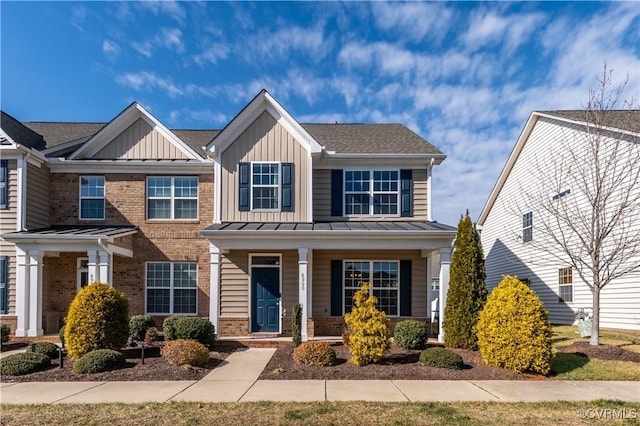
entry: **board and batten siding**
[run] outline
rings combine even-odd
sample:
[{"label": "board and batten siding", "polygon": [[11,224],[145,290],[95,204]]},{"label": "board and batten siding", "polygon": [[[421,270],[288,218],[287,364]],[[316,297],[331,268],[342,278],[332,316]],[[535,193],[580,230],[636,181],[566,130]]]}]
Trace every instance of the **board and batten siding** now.
[{"label": "board and batten siding", "polygon": [[364,261],[377,260],[387,260],[391,261],[410,260],[412,265],[411,314],[415,317],[427,317],[427,281],[427,259],[422,257],[420,251],[412,250],[387,250],[383,251],[373,250],[313,250],[312,281],[312,317],[326,317],[331,316],[331,260],[360,260]]},{"label": "board and batten siding", "polygon": [[144,119],[139,118],[93,157],[96,159],[186,159],[187,156],[159,132],[152,127]]},{"label": "board and batten siding", "polygon": [[[319,221],[344,220],[349,221],[361,221],[365,220],[384,221],[395,221],[399,220],[399,216],[343,217],[339,217],[331,216],[331,169],[313,169],[313,196],[314,220]],[[413,191],[413,217],[402,217],[402,221],[409,220],[416,220],[423,221],[427,220],[427,206],[428,202],[427,183],[427,173],[426,169],[412,169]]]},{"label": "board and batten siding", "polygon": [[222,256],[220,272],[220,317],[247,317],[250,313],[250,271],[249,258],[250,254],[260,255],[264,254],[268,255],[281,254],[281,287],[282,291],[281,300],[283,313],[290,317],[293,305],[298,302],[298,253],[294,249],[281,252],[275,252],[260,250],[251,251],[247,250],[232,250],[231,252]]},{"label": "board and batten siding", "polygon": [[[7,195],[8,209],[0,209],[0,233],[16,232],[18,223],[17,212],[18,194],[17,175],[17,160],[8,160],[7,166],[8,170]],[[8,256],[8,287],[7,291],[8,299],[8,312],[15,315],[15,294],[16,272],[16,256],[15,245],[0,238],[0,256]]]},{"label": "board and batten siding", "polygon": [[[221,163],[222,167],[221,178],[222,197],[221,218],[223,222],[308,222],[307,201],[308,193],[307,189],[308,169],[308,153],[302,145],[281,125],[265,110],[252,124],[250,124],[244,131],[221,155]],[[294,212],[263,212],[239,211],[238,200],[238,165],[242,162],[273,162],[294,163]]]},{"label": "board and batten siding", "polygon": [[[575,311],[580,308],[592,308],[592,295],[587,285],[581,281],[577,273],[573,272],[573,302],[566,303],[559,301],[559,284],[558,269],[568,266],[559,261],[552,261],[539,253],[529,244],[522,242],[522,216],[526,211],[520,212],[516,205],[524,188],[530,188],[537,183],[534,174],[538,165],[549,164],[546,160],[551,153],[550,146],[570,134],[575,138],[580,129],[557,120],[541,117],[537,122],[482,227],[481,239],[486,259],[487,285],[490,291],[499,283],[504,275],[516,275],[521,279],[529,279],[531,287],[541,299],[549,313],[550,322],[557,324],[571,324],[575,319]],[[635,273],[611,282],[601,291],[600,312],[600,324],[602,328],[640,329],[640,273]],[[570,197],[578,197],[575,201],[588,208],[574,187]],[[533,239],[536,240],[536,213],[533,217]]]},{"label": "board and batten siding", "polygon": [[27,193],[26,208],[26,225],[27,229],[32,229],[43,228],[49,226],[49,210],[50,202],[49,197],[50,193],[49,180],[49,172],[48,167],[44,166],[38,167],[28,163],[27,172]]}]

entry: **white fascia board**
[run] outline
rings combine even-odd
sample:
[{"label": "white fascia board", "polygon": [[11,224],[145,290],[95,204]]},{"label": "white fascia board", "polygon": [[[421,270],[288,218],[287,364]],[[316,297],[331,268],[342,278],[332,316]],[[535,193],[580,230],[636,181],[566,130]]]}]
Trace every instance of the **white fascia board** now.
[{"label": "white fascia board", "polygon": [[422,169],[434,165],[440,164],[444,158],[434,158],[433,156],[409,155],[396,156],[384,154],[374,156],[370,155],[361,155],[349,157],[336,155],[334,156],[325,156],[314,161],[313,168],[318,169],[350,168],[359,167],[382,167],[407,168],[414,169],[418,168]]},{"label": "white fascia board", "polygon": [[137,119],[142,118],[147,124],[166,138],[190,159],[198,160],[202,160],[202,157],[196,153],[172,132],[138,103],[134,102],[126,108],[98,132],[90,138],[79,148],[68,157],[71,161],[83,154],[90,157],[96,154],[121,133],[134,123]]},{"label": "white fascia board", "polygon": [[[540,112],[534,111],[533,113],[540,117],[543,117],[578,125],[586,127],[596,127],[595,124],[582,120],[575,120],[560,116],[552,114],[547,114]],[[597,127],[603,130],[609,131],[615,133],[633,136],[636,137],[640,135],[640,133],[631,131],[630,130],[607,126],[602,125],[598,125]]]},{"label": "white fascia board", "polygon": [[188,163],[171,160],[146,161],[142,160],[138,161],[132,160],[123,161],[115,160],[67,160],[63,158],[58,158],[54,159],[49,159],[49,166],[52,173],[102,173],[106,174],[119,173],[143,173],[147,174],[158,173],[169,173],[177,175],[202,174],[213,174],[214,171],[213,162],[205,158],[198,162]]},{"label": "white fascia board", "polygon": [[13,146],[17,145],[17,144],[1,127],[0,130],[0,138],[9,141]]},{"label": "white fascia board", "polygon": [[68,142],[65,142],[43,150],[41,152],[43,155],[48,156],[52,154],[55,155],[55,153],[74,147],[81,145],[87,141],[86,137],[85,137],[74,140]]},{"label": "white fascia board", "polygon": [[262,90],[214,139],[214,140],[207,145],[207,150],[217,156],[221,155],[240,135],[249,126],[265,111],[269,112],[279,124],[283,126],[309,153],[320,153],[323,149],[317,142],[266,90]]},{"label": "white fascia board", "polygon": [[534,111],[531,114],[516,143],[495,184],[486,203],[483,208],[477,222],[477,228],[481,230],[495,202],[507,179],[516,162],[540,115],[540,114]]},{"label": "white fascia board", "polygon": [[28,244],[66,244],[76,242],[96,241],[103,240],[114,243],[115,239],[124,237],[138,233],[138,229],[132,229],[132,230],[120,233],[116,236],[98,235],[100,234],[88,235],[49,235],[47,236],[24,233],[7,233],[2,235],[3,239],[10,242]]}]

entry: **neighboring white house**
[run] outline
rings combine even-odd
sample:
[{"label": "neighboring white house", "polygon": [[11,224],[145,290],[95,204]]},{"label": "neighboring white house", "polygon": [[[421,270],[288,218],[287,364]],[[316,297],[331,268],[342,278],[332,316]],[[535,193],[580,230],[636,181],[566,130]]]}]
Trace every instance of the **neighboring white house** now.
[{"label": "neighboring white house", "polygon": [[[544,214],[528,201],[524,200],[524,194],[529,194],[545,185],[539,176],[552,176],[544,173],[553,165],[557,165],[567,141],[581,149],[587,138],[587,132],[594,128],[585,122],[585,111],[544,111],[531,114],[480,215],[477,225],[481,233],[481,239],[486,259],[487,286],[490,291],[498,284],[504,275],[515,275],[532,288],[540,297],[549,313],[549,320],[555,324],[570,324],[574,322],[577,309],[584,308],[589,313],[592,305],[592,293],[569,264],[540,251],[539,247],[543,237],[540,228]],[[600,293],[600,327],[640,330],[640,272],[636,271],[607,284]],[[640,110],[626,111],[609,111],[603,124],[605,146],[612,146],[611,142],[617,140],[628,140],[637,147],[640,134]],[[564,198],[563,202],[570,202],[578,208],[583,210],[585,195],[582,189],[586,186],[569,180],[564,181],[554,189],[546,188],[551,203]],[[631,223],[631,229],[640,230],[639,211]],[[636,254],[626,265],[640,263],[640,254]],[[640,184],[636,184],[630,193],[639,194]],[[563,167],[571,167],[575,163],[567,162]],[[558,249],[557,254],[561,257],[562,251]]]}]

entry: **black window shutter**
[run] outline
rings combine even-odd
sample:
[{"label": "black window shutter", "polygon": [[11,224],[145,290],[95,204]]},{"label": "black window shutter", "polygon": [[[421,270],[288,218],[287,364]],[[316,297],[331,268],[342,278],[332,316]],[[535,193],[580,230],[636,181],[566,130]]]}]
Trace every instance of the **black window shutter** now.
[{"label": "black window shutter", "polygon": [[412,276],[412,262],[409,260],[400,260],[400,316],[411,316],[411,302],[412,294],[411,296]]},{"label": "black window shutter", "polygon": [[331,263],[331,316],[342,316],[342,273],[342,260],[332,260]]},{"label": "black window shutter", "polygon": [[282,198],[281,211],[284,212],[294,212],[294,163],[282,163],[282,185],[281,189],[282,193],[281,200]]},{"label": "black window shutter", "polygon": [[343,170],[331,170],[331,216],[343,216],[343,201],[344,197],[343,184]]},{"label": "black window shutter", "polygon": [[8,164],[7,160],[0,160],[0,209],[8,209]]},{"label": "black window shutter", "polygon": [[409,217],[413,216],[412,194],[413,190],[412,174],[412,170],[400,170],[401,188],[401,217]]},{"label": "black window shutter", "polygon": [[7,291],[8,283],[8,256],[2,256],[0,259],[0,314],[8,314],[8,289]]},{"label": "black window shutter", "polygon": [[250,163],[239,163],[239,182],[238,180],[239,188],[239,211],[250,211]]}]

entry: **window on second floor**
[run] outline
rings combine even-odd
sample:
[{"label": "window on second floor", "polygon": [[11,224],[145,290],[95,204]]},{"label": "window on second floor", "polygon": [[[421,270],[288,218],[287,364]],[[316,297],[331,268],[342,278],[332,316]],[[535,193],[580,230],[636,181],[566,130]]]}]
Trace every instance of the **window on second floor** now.
[{"label": "window on second floor", "polygon": [[279,210],[280,176],[280,164],[276,163],[252,163],[251,171],[252,179],[251,189],[252,193],[251,198],[252,210]]},{"label": "window on second floor", "polygon": [[345,210],[345,215],[350,216],[374,215],[395,216],[399,214],[399,170],[360,170],[356,171],[346,170],[344,178]]},{"label": "window on second floor", "polygon": [[266,162],[243,162],[238,164],[238,211],[249,211],[294,212],[294,163]]},{"label": "window on second floor", "polygon": [[568,268],[563,268],[559,269],[559,302],[573,302],[573,279],[572,268],[570,267]]},{"label": "window on second floor", "polygon": [[523,242],[528,242],[532,240],[533,230],[533,221],[532,212],[529,212],[523,215],[522,235]]},{"label": "window on second floor", "polygon": [[8,160],[0,160],[0,209],[7,209],[8,207]]},{"label": "window on second floor", "polygon": [[105,176],[80,176],[80,219],[87,220],[105,220]]},{"label": "window on second floor", "polygon": [[179,177],[147,177],[147,219],[183,220],[198,219],[198,178],[193,176]]}]

